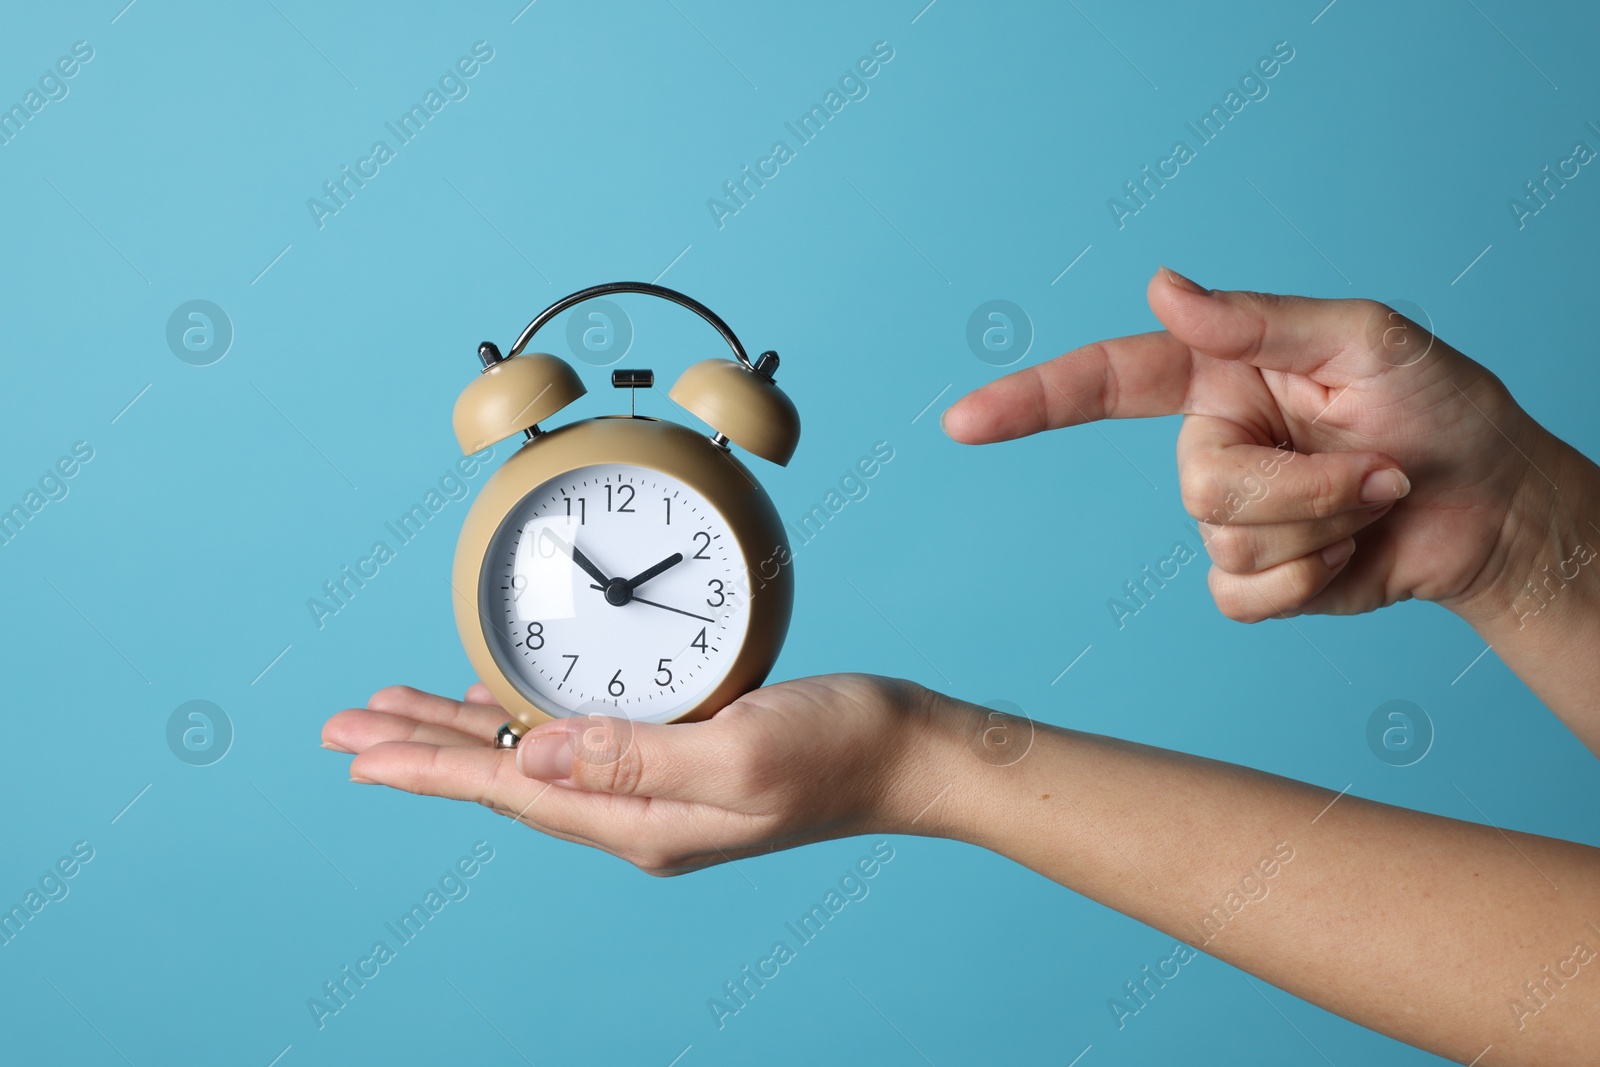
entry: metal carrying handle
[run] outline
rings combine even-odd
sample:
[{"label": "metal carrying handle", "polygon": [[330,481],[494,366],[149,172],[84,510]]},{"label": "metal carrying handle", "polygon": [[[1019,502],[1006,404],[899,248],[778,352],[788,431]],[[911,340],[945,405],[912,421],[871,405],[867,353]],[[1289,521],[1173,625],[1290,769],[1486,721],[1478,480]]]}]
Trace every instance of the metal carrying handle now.
[{"label": "metal carrying handle", "polygon": [[653,283],[633,282],[614,282],[589,287],[562,298],[538,314],[522,332],[506,358],[512,358],[521,354],[537,331],[562,312],[580,303],[594,298],[617,293],[635,293],[654,296],[676,303],[693,311],[713,327],[730,347],[739,363],[747,369],[756,371],[739,339],[723,320],[706,306],[684,294]]}]

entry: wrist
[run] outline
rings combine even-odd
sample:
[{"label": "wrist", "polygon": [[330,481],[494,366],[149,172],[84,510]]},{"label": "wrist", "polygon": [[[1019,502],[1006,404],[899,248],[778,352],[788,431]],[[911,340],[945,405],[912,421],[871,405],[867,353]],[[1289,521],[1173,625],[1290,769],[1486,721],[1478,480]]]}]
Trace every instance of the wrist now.
[{"label": "wrist", "polygon": [[1006,779],[1018,777],[1041,728],[1030,720],[923,689],[923,701],[914,718],[910,738],[890,776],[891,784],[883,791],[875,821],[885,832],[946,838],[984,845],[983,833],[993,820],[985,815],[1004,794]]},{"label": "wrist", "polygon": [[901,746],[888,766],[872,812],[872,822],[883,831],[900,834],[950,837],[951,833],[951,795],[962,787],[957,779],[962,764],[958,740],[967,727],[970,707],[945,695],[919,686],[905,713]]},{"label": "wrist", "polygon": [[1597,581],[1583,581],[1584,572],[1600,569],[1594,557],[1600,550],[1600,531],[1592,524],[1593,501],[1600,500],[1600,467],[1524,415],[1536,432],[1520,435],[1519,451],[1526,457],[1529,471],[1510,498],[1495,552],[1479,577],[1460,596],[1440,602],[1470,624],[1491,643],[1497,636],[1526,628],[1533,619],[1547,614],[1560,600],[1565,608],[1589,596],[1560,596],[1570,589],[1589,595]]}]

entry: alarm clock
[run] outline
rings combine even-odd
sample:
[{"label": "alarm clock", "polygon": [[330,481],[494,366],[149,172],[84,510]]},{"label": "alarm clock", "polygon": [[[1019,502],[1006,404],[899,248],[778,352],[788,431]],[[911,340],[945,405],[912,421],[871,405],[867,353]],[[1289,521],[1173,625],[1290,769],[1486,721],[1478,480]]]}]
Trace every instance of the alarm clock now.
[{"label": "alarm clock", "polygon": [[[752,362],[734,332],[708,308],[684,294],[650,283],[622,282],[589,287],[555,302],[534,317],[505,356],[491,341],[478,346],[482,371],[459,396],[453,412],[453,429],[464,454],[522,434],[521,446],[484,485],[466,517],[451,575],[455,618],[468,659],[493,696],[512,716],[495,741],[511,749],[528,729],[552,718],[601,713],[647,723],[703,719],[762,683],[778,656],[793,610],[793,579],[785,527],[768,495],[730,446],[786,466],[799,443],[799,416],[793,403],[773,381],[780,357],[768,350]],[[672,401],[711,427],[709,435],[673,420],[636,414],[636,390],[655,387],[653,370],[614,370],[611,384],[630,393],[629,412],[582,419],[552,429],[541,425],[587,392],[574,368],[553,354],[524,352],[536,332],[558,314],[584,301],[621,292],[656,296],[690,309],[716,329],[733,354],[691,364],[668,393]]]}]

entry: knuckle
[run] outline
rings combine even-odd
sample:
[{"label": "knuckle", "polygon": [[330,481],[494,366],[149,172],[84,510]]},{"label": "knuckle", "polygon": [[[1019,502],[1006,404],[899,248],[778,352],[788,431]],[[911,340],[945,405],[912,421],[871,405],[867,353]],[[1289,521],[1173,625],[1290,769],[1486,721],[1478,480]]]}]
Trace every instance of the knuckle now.
[{"label": "knuckle", "polygon": [[[471,794],[478,803],[493,810],[498,810],[504,782],[501,776],[506,768],[513,765],[508,761],[500,759],[474,777]],[[444,762],[442,749],[435,749],[430,756],[430,777],[436,778],[447,776],[449,771]]]},{"label": "knuckle", "polygon": [[644,780],[643,757],[636,747],[629,746],[619,751],[607,749],[592,750],[580,747],[575,766],[580,767],[583,783],[613,794],[630,795],[636,793]]},{"label": "knuckle", "polygon": [[1305,490],[1312,517],[1318,520],[1328,519],[1342,511],[1345,497],[1344,487],[1327,466],[1314,466]]},{"label": "knuckle", "polygon": [[1259,599],[1250,595],[1245,584],[1234,577],[1214,566],[1208,577],[1209,588],[1219,612],[1232,621],[1249,624],[1262,620],[1258,607]]},{"label": "knuckle", "polygon": [[1255,536],[1248,529],[1239,527],[1214,526],[1206,543],[1206,548],[1214,564],[1224,571],[1239,575],[1254,573],[1259,567],[1259,554]]},{"label": "knuckle", "polygon": [[1283,304],[1289,299],[1284,296],[1276,293],[1250,290],[1240,290],[1237,295],[1245,302],[1265,310],[1269,310]]},{"label": "knuckle", "polygon": [[393,685],[382,688],[371,695],[366,705],[369,710],[385,711],[390,710],[400,705],[418,692],[411,687],[402,685]]},{"label": "knuckle", "polygon": [[1197,519],[1209,518],[1214,512],[1225,511],[1224,502],[1227,494],[1216,469],[1208,465],[1191,464],[1180,474],[1180,494],[1185,509],[1190,516]]},{"label": "knuckle", "polygon": [[1345,302],[1345,325],[1349,340],[1353,343],[1366,343],[1371,347],[1376,342],[1379,346],[1385,328],[1393,321],[1394,311],[1388,304],[1368,298],[1356,298]]},{"label": "knuckle", "polygon": [[1286,594],[1281,607],[1285,616],[1297,614],[1302,606],[1318,594],[1326,585],[1328,580],[1319,560],[1316,564],[1304,559],[1293,564]]},{"label": "knuckle", "polygon": [[624,858],[643,873],[658,878],[674,877],[685,872],[679,856],[660,848],[645,848],[636,850],[628,854]]},{"label": "knuckle", "polygon": [[572,778],[582,786],[614,794],[636,794],[645,781],[645,756],[634,740],[631,729],[610,717],[594,717],[572,736],[573,758]]},{"label": "knuckle", "polygon": [[654,877],[660,877],[663,869],[663,857],[656,853],[644,851],[639,851],[627,854],[623,858],[641,872]]}]

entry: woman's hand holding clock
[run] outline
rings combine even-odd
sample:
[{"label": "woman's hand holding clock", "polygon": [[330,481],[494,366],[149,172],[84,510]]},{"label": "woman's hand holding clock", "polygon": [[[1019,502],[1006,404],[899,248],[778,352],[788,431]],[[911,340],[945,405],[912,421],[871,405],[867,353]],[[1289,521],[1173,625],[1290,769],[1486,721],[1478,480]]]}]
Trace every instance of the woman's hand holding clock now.
[{"label": "woman's hand holding clock", "polygon": [[528,732],[513,753],[488,746],[508,715],[479,683],[460,702],[401,686],[376,692],[364,709],[350,709],[332,717],[322,730],[325,747],[354,754],[352,780],[485,805],[543,832],[603,849],[652,874],[667,875],[828,838],[871,832],[927,830],[938,825],[929,813],[916,818],[945,781],[935,782],[960,742],[960,721],[967,709],[911,683],[865,675],[832,675],[778,684],[748,694],[705,722],[657,724],[583,715],[548,722]]}]

